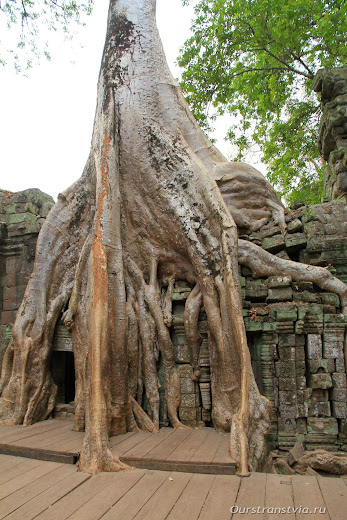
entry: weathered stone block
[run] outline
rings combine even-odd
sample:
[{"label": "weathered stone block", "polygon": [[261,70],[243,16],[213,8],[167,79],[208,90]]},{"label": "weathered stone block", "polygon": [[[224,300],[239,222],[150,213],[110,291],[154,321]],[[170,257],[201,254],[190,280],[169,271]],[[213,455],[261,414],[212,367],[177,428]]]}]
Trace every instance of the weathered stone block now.
[{"label": "weathered stone block", "polygon": [[307,337],[307,358],[310,359],[318,359],[322,358],[322,339],[320,335],[316,334],[308,334]]},{"label": "weathered stone block", "polygon": [[268,288],[272,288],[289,287],[291,284],[292,279],[288,276],[272,276],[268,278]]},{"label": "weathered stone block", "polygon": [[346,374],[342,373],[336,373],[332,374],[332,383],[334,388],[347,388],[347,385]]},{"label": "weathered stone block", "polygon": [[295,334],[279,334],[278,339],[278,345],[281,347],[294,347],[296,344],[296,338]]},{"label": "weathered stone block", "polygon": [[274,289],[269,288],[268,293],[268,295],[266,299],[267,302],[272,303],[280,301],[291,301],[293,297],[293,292],[291,288],[292,287],[283,287],[281,288],[272,288]]},{"label": "weathered stone block", "polygon": [[247,287],[246,285],[245,295],[246,299],[251,301],[258,302],[265,301],[266,297],[267,299],[268,291],[267,286],[263,285],[264,286],[254,285],[248,285]]},{"label": "weathered stone block", "polygon": [[295,369],[296,373],[296,376],[301,377],[299,376],[304,376],[306,373],[306,366],[305,361],[296,361]]},{"label": "weathered stone block", "polygon": [[312,402],[312,400],[309,404],[308,411],[308,416],[315,417],[330,417],[331,415],[330,403],[329,401],[321,402]]},{"label": "weathered stone block", "polygon": [[297,403],[297,417],[300,418],[307,418],[308,416],[308,403],[306,402],[302,402],[304,403]]},{"label": "weathered stone block", "polygon": [[301,292],[294,292],[293,299],[293,301],[298,302],[303,302],[320,303],[321,301],[320,296],[314,293],[313,293],[305,291]]},{"label": "weathered stone block", "polygon": [[325,332],[323,336],[323,353],[325,358],[343,358],[344,335],[338,331],[336,332]]},{"label": "weathered stone block", "polygon": [[287,361],[285,362],[279,361],[275,363],[276,376],[279,378],[284,378],[288,377],[295,378],[296,376],[296,370],[295,363],[292,361]]},{"label": "weathered stone block", "polygon": [[332,387],[332,379],[330,375],[331,374],[322,373],[318,373],[316,374],[311,374],[309,378],[309,386],[313,389],[328,389]]},{"label": "weathered stone block", "polygon": [[195,393],[189,394],[181,393],[181,398],[180,407],[189,408],[194,408],[200,404],[197,396]]},{"label": "weathered stone block", "polygon": [[285,421],[290,418],[294,423],[295,424],[295,420],[298,416],[297,404],[293,405],[294,406],[284,405],[279,407],[279,410],[281,418]]},{"label": "weathered stone block", "polygon": [[294,418],[286,417],[279,417],[278,422],[278,428],[279,432],[294,433],[296,432],[296,421],[294,416]]},{"label": "weathered stone block", "polygon": [[338,434],[338,425],[337,421],[335,417],[328,418],[320,417],[307,417],[307,433],[324,433],[332,435]]},{"label": "weathered stone block", "polygon": [[190,355],[189,348],[187,344],[182,344],[178,343],[180,344],[175,345],[176,361],[178,363],[190,363]]},{"label": "weathered stone block", "polygon": [[307,430],[307,419],[305,418],[300,418],[296,419],[296,431],[300,434],[306,434]]},{"label": "weathered stone block", "polygon": [[333,401],[331,402],[332,408],[332,412],[333,416],[339,419],[342,419],[347,417],[347,403],[345,402],[341,402]]},{"label": "weathered stone block", "polygon": [[293,252],[302,249],[306,246],[307,242],[306,234],[304,233],[293,233],[291,234],[287,234],[285,238],[285,246],[287,251]]},{"label": "weathered stone block", "polygon": [[306,387],[306,377],[304,376],[298,376],[300,377],[296,377],[296,386],[297,390],[304,390]]},{"label": "weathered stone block", "polygon": [[288,391],[286,390],[284,391],[280,390],[279,393],[280,410],[282,411],[284,409],[288,406],[290,407],[295,406],[297,401],[296,398],[296,391],[297,390],[293,389]]},{"label": "weathered stone block", "polygon": [[270,307],[270,315],[274,320],[279,322],[284,321],[296,321],[298,314],[297,306],[289,304],[271,304]]},{"label": "weathered stone block", "polygon": [[331,305],[335,307],[339,307],[340,305],[340,300],[338,295],[337,294],[329,293],[321,293],[320,296],[323,304],[327,305]]},{"label": "weathered stone block", "polygon": [[195,408],[191,408],[181,407],[179,409],[179,416],[182,421],[196,421],[197,417],[196,418],[197,413]]},{"label": "weathered stone block", "polygon": [[16,311],[5,311],[1,312],[1,323],[4,325],[9,325],[14,323],[15,319]]},{"label": "weathered stone block", "polygon": [[312,389],[311,400],[313,402],[325,402],[329,400],[329,392],[330,391],[319,388],[315,388],[317,389]]},{"label": "weathered stone block", "polygon": [[304,346],[297,346],[295,349],[295,357],[296,361],[305,361],[306,357],[305,353],[305,349]]},{"label": "weathered stone block", "polygon": [[295,334],[295,345],[298,346],[305,346],[306,340],[306,336],[303,334]]},{"label": "weathered stone block", "polygon": [[289,391],[289,392],[296,388],[296,378],[294,377],[280,377],[278,381],[280,391]]},{"label": "weathered stone block", "polygon": [[346,402],[347,400],[347,388],[333,388],[331,391],[330,396],[331,400],[336,401]]},{"label": "weathered stone block", "polygon": [[307,366],[310,373],[314,374],[318,372],[318,371],[322,372],[323,371],[326,373],[331,373],[335,372],[335,364],[333,359],[309,359],[311,360],[307,360]]},{"label": "weathered stone block", "polygon": [[294,362],[296,358],[296,348],[294,347],[278,347],[279,359],[282,361],[292,361]]},{"label": "weathered stone block", "polygon": [[300,219],[296,218],[288,223],[287,227],[287,231],[290,233],[296,233],[302,231],[303,227],[303,225]]},{"label": "weathered stone block", "polygon": [[275,253],[280,251],[285,248],[284,247],[285,244],[283,235],[279,234],[271,237],[265,237],[262,241],[262,248],[272,253]]},{"label": "weathered stone block", "polygon": [[304,454],[304,448],[302,443],[298,442],[297,442],[291,450],[290,449],[288,453],[287,460],[288,464],[291,466],[301,458]]},{"label": "weathered stone block", "polygon": [[335,361],[336,372],[340,372],[344,373],[345,371],[345,361],[344,357],[340,357],[342,358],[336,358]]}]

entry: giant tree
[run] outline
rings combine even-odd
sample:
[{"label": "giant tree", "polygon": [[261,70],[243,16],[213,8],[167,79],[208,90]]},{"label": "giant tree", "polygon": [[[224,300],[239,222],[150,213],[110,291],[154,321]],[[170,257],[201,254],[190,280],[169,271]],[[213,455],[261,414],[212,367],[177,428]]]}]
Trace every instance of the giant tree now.
[{"label": "giant tree", "polygon": [[[170,334],[172,285],[175,279],[188,281],[193,288],[185,309],[185,332],[194,359],[197,349],[199,308],[204,305],[208,319],[214,428],[231,432],[230,447],[241,475],[259,467],[270,416],[270,403],[259,394],[252,371],[243,320],[237,261],[250,266],[257,273],[286,272],[297,278],[315,279],[323,288],[341,293],[345,303],[347,288],[325,269],[305,266],[274,257],[252,244],[238,239],[237,226],[221,195],[213,176],[230,184],[224,194],[239,226],[253,230],[273,216],[284,227],[283,209],[268,183],[258,174],[241,165],[238,171],[210,143],[192,116],[177,83],[169,72],[155,23],[155,0],[110,0],[108,26],[98,85],[97,106],[90,154],[81,178],[61,195],[49,215],[38,238],[35,266],[13,329],[13,341],[7,350],[2,373],[0,411],[3,423],[28,425],[47,418],[53,410],[57,390],[48,367],[55,325],[60,314],[72,332],[76,374],[75,429],[85,432],[79,467],[88,472],[125,469],[108,448],[109,435],[142,429],[157,431],[159,401],[156,355],[159,348],[164,364],[166,404],[171,425],[175,428],[185,428],[179,419],[180,386]],[[146,413],[142,407],[143,388],[146,395]],[[194,378],[200,377],[196,368]]]},{"label": "giant tree", "polygon": [[262,159],[269,166],[269,179],[275,183],[289,202],[318,203],[322,195],[322,167],[317,145],[320,110],[319,102],[312,90],[312,81],[317,71],[322,67],[336,67],[346,63],[347,4],[343,0],[198,0],[196,8],[196,15],[192,25],[192,35],[186,42],[179,58],[179,64],[184,68],[182,83],[188,102],[199,122],[208,126],[210,116],[228,113],[236,117],[226,137],[238,148],[240,159],[255,149],[261,151]]}]

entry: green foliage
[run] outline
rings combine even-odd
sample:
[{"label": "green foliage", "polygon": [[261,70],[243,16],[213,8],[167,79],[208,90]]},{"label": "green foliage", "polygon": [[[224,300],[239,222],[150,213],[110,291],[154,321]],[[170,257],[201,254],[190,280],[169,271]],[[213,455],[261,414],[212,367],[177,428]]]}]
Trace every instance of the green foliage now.
[{"label": "green foliage", "polygon": [[316,143],[320,113],[319,102],[311,90],[312,78],[321,67],[339,66],[346,63],[347,3],[342,0],[200,0],[195,8],[196,16],[192,26],[193,35],[185,44],[179,58],[179,65],[184,68],[182,86],[188,101],[199,123],[208,131],[210,127],[210,121],[227,112],[235,115],[235,122],[228,132],[228,138],[238,149],[237,160],[242,160],[254,144],[261,150],[263,161],[268,165],[269,177],[289,203],[302,202],[318,202],[322,195],[322,166]]},{"label": "green foliage", "polygon": [[48,47],[49,31],[55,31],[60,30],[68,36],[72,23],[82,24],[85,16],[91,14],[93,6],[93,0],[65,0],[0,0],[0,64],[13,63],[17,71],[30,68],[35,60],[39,59],[43,54],[48,60],[50,57]]}]

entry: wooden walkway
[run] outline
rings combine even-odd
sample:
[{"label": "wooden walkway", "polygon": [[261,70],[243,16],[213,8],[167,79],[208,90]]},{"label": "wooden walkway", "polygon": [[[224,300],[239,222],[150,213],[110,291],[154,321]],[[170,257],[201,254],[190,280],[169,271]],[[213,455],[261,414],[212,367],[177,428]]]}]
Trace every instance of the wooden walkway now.
[{"label": "wooden walkway", "polygon": [[[285,476],[255,473],[244,479],[234,475],[214,475],[171,472],[136,469],[119,473],[101,473],[95,476],[77,472],[75,465],[43,461],[0,454],[0,518],[8,520],[97,520],[101,518],[105,520],[194,520],[267,519],[300,520],[309,519],[332,520],[345,520],[347,508],[347,481],[341,478],[328,478],[309,476]],[[275,508],[283,508],[281,513],[274,513]],[[230,507],[239,512],[231,515]],[[258,512],[252,515],[252,507]],[[248,514],[243,512],[250,507]]]},{"label": "wooden walkway", "polygon": [[[229,434],[220,434],[209,428],[176,431],[171,428],[164,428],[154,434],[146,432],[124,434],[110,439],[110,445],[111,451],[127,464],[139,468],[170,471],[226,475],[235,474],[235,464],[229,453]],[[14,455],[60,463],[74,464],[78,460],[84,434],[72,431],[72,421],[55,419],[41,422],[28,427],[18,426],[0,426],[0,454]]]}]

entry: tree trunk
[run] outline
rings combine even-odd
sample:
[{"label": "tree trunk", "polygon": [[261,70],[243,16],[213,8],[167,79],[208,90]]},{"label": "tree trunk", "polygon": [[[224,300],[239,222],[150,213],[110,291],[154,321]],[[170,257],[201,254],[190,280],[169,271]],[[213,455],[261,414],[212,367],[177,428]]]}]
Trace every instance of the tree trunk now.
[{"label": "tree trunk", "polygon": [[[152,432],[159,428],[159,396],[156,364],[157,344],[163,359],[167,410],[171,425],[176,428],[186,428],[179,420],[180,386],[169,329],[171,322],[171,293],[174,279],[186,280],[195,286],[187,303],[184,317],[187,340],[191,350],[195,379],[199,378],[197,363],[198,350],[197,323],[200,306],[204,305],[208,319],[212,390],[212,416],[215,429],[231,432],[230,448],[241,475],[258,468],[270,419],[270,404],[258,391],[252,371],[243,320],[238,271],[238,239],[237,228],[213,177],[230,172],[233,168],[208,140],[193,118],[178,86],[168,70],[155,22],[155,0],[111,0],[106,39],[98,86],[97,107],[90,156],[81,179],[61,195],[43,227],[38,242],[35,267],[14,327],[12,375],[5,380],[0,410],[3,422],[29,424],[47,418],[53,409],[56,390],[49,371],[49,361],[55,324],[61,312],[66,325],[72,329],[76,372],[75,429],[85,431],[79,469],[90,472],[124,469],[124,465],[108,449],[108,436],[144,428]],[[144,388],[146,394],[148,415],[139,406]],[[282,215],[278,203],[270,202],[270,214]],[[241,247],[242,262],[247,263],[248,249]],[[265,264],[261,256],[257,269]]]}]

